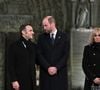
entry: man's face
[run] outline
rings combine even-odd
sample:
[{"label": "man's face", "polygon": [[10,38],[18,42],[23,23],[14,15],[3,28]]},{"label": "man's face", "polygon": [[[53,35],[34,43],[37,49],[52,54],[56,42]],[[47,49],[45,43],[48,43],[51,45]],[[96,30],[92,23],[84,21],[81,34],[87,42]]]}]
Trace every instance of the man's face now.
[{"label": "man's face", "polygon": [[25,27],[25,30],[23,30],[23,36],[27,39],[33,39],[33,34],[34,34],[32,26],[28,25]]},{"label": "man's face", "polygon": [[49,33],[53,30],[51,28],[52,26],[53,25],[48,22],[48,19],[44,19],[42,23],[43,27],[43,30],[44,28],[45,32]]}]

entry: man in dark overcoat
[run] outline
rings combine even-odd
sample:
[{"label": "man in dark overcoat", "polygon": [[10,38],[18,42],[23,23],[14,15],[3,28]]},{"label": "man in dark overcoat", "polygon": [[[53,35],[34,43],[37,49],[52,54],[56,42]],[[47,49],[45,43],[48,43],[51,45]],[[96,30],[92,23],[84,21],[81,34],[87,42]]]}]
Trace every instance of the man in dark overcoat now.
[{"label": "man in dark overcoat", "polygon": [[52,16],[46,16],[43,20],[42,25],[43,23],[43,27],[45,31],[45,32],[39,36],[37,45],[38,47],[38,55],[39,59],[38,59],[39,61],[38,62],[40,66],[40,90],[68,90],[67,87],[68,86],[67,83],[68,82],[67,79],[67,62],[69,51],[69,44],[68,35],[67,37],[66,33],[62,32],[57,30],[55,20]]},{"label": "man in dark overcoat", "polygon": [[33,89],[35,85],[35,50],[36,52],[35,48],[36,50],[35,46],[36,47],[34,43],[30,40],[33,38],[33,34],[34,34],[32,26],[29,24],[23,24],[25,25],[21,25],[20,30],[20,38],[16,41],[10,45],[8,53],[8,67],[10,79],[12,90],[35,90]]}]

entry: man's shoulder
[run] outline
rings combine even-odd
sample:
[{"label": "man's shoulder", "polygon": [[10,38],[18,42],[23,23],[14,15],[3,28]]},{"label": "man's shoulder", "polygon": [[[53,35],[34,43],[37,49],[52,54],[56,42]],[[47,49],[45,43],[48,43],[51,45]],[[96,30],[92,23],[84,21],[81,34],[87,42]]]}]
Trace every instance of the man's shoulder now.
[{"label": "man's shoulder", "polygon": [[65,35],[69,35],[69,32],[61,31],[56,31],[60,34]]},{"label": "man's shoulder", "polygon": [[44,38],[49,34],[45,33],[41,33],[39,36],[39,38]]},{"label": "man's shoulder", "polygon": [[59,35],[64,38],[66,39],[70,39],[70,33],[68,33],[64,31],[58,31],[58,35]]},{"label": "man's shoulder", "polygon": [[48,33],[44,32],[40,34],[40,36],[44,36],[48,34],[50,33]]},{"label": "man's shoulder", "polygon": [[17,40],[12,42],[9,46],[12,47],[12,48],[17,46],[20,42],[20,40],[18,38]]}]

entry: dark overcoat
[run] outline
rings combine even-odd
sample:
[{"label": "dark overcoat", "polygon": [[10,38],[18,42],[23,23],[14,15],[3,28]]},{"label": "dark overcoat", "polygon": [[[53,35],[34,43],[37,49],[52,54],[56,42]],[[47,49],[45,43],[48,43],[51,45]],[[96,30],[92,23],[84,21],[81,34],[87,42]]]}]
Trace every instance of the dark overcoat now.
[{"label": "dark overcoat", "polygon": [[34,44],[30,41],[26,41],[25,39],[21,37],[21,38],[12,44],[10,45],[8,53],[8,70],[10,78],[10,80],[11,82],[16,81],[18,81],[20,86],[20,90],[33,90],[33,86],[35,86],[35,48],[36,50],[35,46],[36,48],[35,44]]},{"label": "dark overcoat", "polygon": [[[69,40],[67,35],[65,35],[67,34],[59,31],[58,31],[56,35],[56,36],[55,40],[54,45],[52,45],[50,37],[50,34],[44,33],[39,37],[37,47],[38,45],[38,53],[40,68],[40,90],[67,90],[67,81],[68,83],[67,78],[67,62],[69,51]],[[48,67],[51,67],[49,66],[53,66],[57,67],[58,70],[56,75],[50,76],[48,73]]]},{"label": "dark overcoat", "polygon": [[100,43],[93,43],[93,44],[85,46],[84,48],[83,59],[82,65],[83,69],[84,72],[86,77],[85,81],[84,90],[91,90],[91,86],[92,84],[96,85],[97,84],[93,83],[93,80],[97,77],[99,77],[100,79]]}]

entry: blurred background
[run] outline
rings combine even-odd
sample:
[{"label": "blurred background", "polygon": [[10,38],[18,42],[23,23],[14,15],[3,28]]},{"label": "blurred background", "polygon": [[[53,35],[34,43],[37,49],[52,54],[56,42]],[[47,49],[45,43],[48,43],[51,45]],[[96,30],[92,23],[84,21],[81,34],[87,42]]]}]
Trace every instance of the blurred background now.
[{"label": "blurred background", "polygon": [[[85,76],[82,70],[82,61],[83,49],[86,44],[88,44],[88,39],[93,27],[99,27],[100,25],[100,14],[99,10],[100,6],[100,0],[0,0],[0,90],[10,90],[9,82],[9,78],[8,71],[6,67],[7,59],[7,51],[9,44],[18,38],[18,36],[19,26],[24,23],[31,23],[33,26],[34,30],[36,34],[36,38],[33,40],[36,42],[38,35],[39,34],[43,32],[42,26],[41,24],[43,17],[45,17],[47,15],[51,15],[55,17],[57,24],[57,28],[58,26],[59,30],[65,31],[69,34],[70,40],[70,47],[71,45],[70,52],[70,56],[68,60],[68,78],[69,90],[83,90]],[[39,90],[39,76],[38,78],[39,73],[39,69],[37,69],[37,90]]]}]

